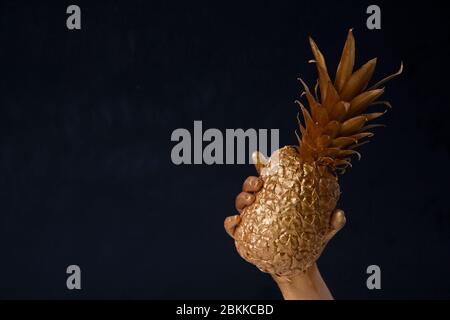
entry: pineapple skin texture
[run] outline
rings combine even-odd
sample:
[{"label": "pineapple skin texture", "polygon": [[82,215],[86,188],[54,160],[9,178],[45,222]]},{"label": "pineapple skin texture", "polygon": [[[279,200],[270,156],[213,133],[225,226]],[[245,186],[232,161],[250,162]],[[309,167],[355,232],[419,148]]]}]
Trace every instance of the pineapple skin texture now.
[{"label": "pineapple skin texture", "polygon": [[304,272],[318,259],[326,244],[326,236],[329,230],[331,214],[335,210],[340,194],[340,190],[336,175],[328,166],[321,165],[317,162],[303,162],[295,146],[287,146],[275,151],[262,170],[260,176],[263,181],[263,188],[258,192],[254,203],[241,212],[241,220],[235,231],[235,244],[238,252],[245,260],[257,266],[261,271],[279,276],[291,276]]}]

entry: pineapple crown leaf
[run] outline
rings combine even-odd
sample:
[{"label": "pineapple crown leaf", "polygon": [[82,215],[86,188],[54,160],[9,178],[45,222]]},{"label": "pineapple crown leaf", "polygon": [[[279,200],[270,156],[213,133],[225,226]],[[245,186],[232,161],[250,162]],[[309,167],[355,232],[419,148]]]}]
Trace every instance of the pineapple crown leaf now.
[{"label": "pineapple crown leaf", "polygon": [[362,157],[354,149],[368,142],[360,139],[372,137],[373,135],[369,130],[384,125],[371,124],[367,126],[367,122],[382,116],[386,111],[365,113],[368,107],[376,105],[383,105],[391,109],[391,104],[387,101],[379,101],[378,98],[383,94],[385,89],[381,86],[390,80],[400,75],[403,71],[403,61],[397,72],[382,79],[367,89],[376,67],[377,58],[371,59],[354,72],[355,58],[355,41],[352,28],[348,33],[337,69],[334,81],[330,78],[325,58],[314,40],[309,36],[309,41],[314,58],[308,62],[316,64],[318,76],[313,95],[308,86],[302,79],[298,78],[303,88],[300,97],[306,96],[309,108],[305,107],[300,100],[294,100],[301,110],[304,126],[298,112],[297,118],[300,134],[296,133],[299,143],[299,154],[306,161],[318,161],[329,166],[338,171],[343,172],[347,166],[351,166],[350,156],[355,155]]}]

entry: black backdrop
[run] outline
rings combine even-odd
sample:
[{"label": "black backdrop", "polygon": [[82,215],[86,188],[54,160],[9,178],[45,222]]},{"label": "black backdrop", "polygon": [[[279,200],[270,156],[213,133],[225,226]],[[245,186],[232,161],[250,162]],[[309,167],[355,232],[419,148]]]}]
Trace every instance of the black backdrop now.
[{"label": "black backdrop", "polygon": [[[372,144],[362,147],[363,157],[341,180],[342,196],[340,205],[347,213],[348,225],[329,245],[318,264],[336,298],[450,298],[450,214],[448,205],[450,173],[448,120],[450,116],[448,83],[449,31],[447,12],[439,2],[376,2],[382,8],[382,30],[371,31],[366,28],[366,8],[371,2],[339,1],[254,2],[156,3],[149,1],[75,1],[82,9],[82,31],[67,31],[66,24],[68,1],[1,1],[0,14],[0,298],[281,298],[272,279],[241,259],[222,227],[224,217],[234,213],[234,198],[246,176],[254,174],[252,165],[176,166],[170,161],[172,131],[178,128],[193,129],[193,120],[202,120],[205,128],[280,128],[281,145],[295,143],[296,107],[292,101],[301,93],[296,77],[315,83],[315,67],[307,63],[311,56],[306,38],[312,34],[327,57],[331,69],[335,68],[348,28],[354,27],[357,44],[358,65],[375,56],[379,57],[376,79],[397,70],[401,59],[405,62],[405,75],[389,84],[385,95],[395,106],[383,119],[388,128],[378,129]],[[82,291],[66,290],[66,269],[72,263],[82,268]],[[382,290],[369,291],[366,287],[366,268],[375,263],[382,269]]]}]

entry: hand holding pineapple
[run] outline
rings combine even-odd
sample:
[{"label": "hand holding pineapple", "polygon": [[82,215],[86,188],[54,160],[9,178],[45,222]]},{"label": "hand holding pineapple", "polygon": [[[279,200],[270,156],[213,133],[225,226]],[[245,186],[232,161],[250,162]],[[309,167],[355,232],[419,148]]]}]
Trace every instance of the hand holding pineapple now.
[{"label": "hand holding pineapple", "polygon": [[[272,275],[279,287],[285,299],[333,299],[329,291],[318,270],[317,265],[314,263],[304,274],[300,274],[293,277],[283,277]],[[263,180],[257,177],[251,176],[245,180],[242,188],[242,192],[238,194],[235,200],[236,209],[240,213],[247,207],[253,204],[256,192],[260,191],[263,185]],[[335,210],[331,218],[329,231],[326,237],[328,242],[345,224],[345,216],[343,210]],[[228,234],[233,238],[237,227],[240,221],[240,214],[226,217],[224,223],[224,227]]]}]

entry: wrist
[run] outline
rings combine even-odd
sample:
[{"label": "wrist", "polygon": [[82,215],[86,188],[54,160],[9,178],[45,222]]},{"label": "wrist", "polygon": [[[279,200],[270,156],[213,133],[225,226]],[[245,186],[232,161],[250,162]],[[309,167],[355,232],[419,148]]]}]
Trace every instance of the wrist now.
[{"label": "wrist", "polygon": [[316,263],[315,263],[305,272],[289,277],[272,276],[279,287],[284,299],[289,300],[332,300],[333,298],[321,276]]}]

